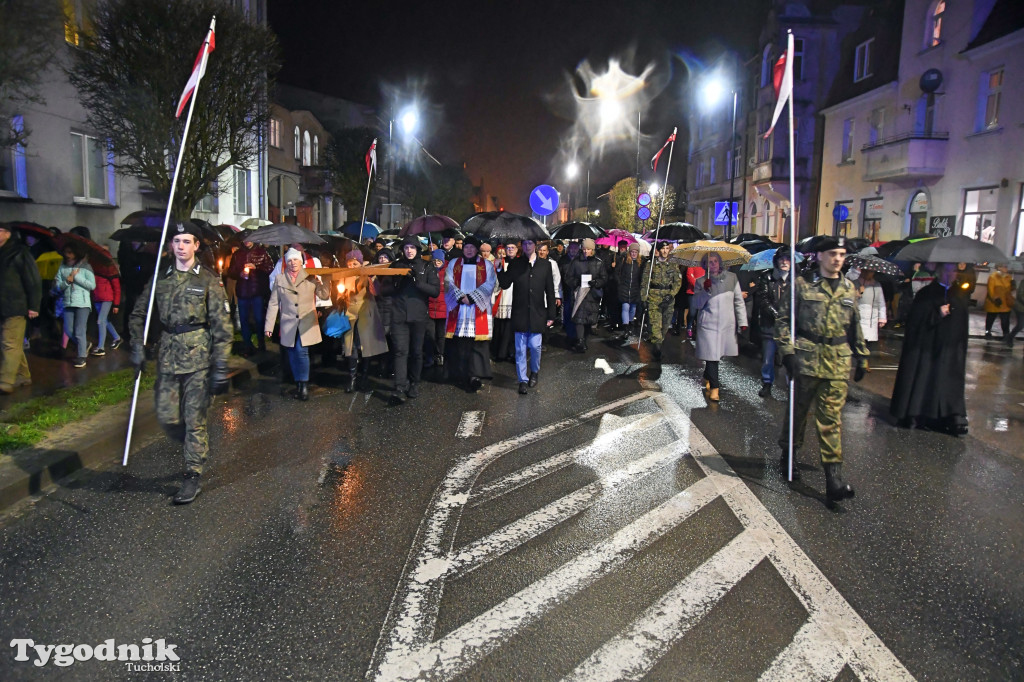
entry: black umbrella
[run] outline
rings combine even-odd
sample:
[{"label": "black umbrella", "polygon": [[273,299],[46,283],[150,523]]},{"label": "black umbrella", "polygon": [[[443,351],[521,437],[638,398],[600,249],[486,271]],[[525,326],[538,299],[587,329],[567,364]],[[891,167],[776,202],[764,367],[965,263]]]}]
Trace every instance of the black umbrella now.
[{"label": "black umbrella", "polygon": [[811,253],[815,252],[817,245],[824,241],[824,240],[834,238],[829,235],[813,235],[799,241],[796,246],[796,250],[802,253]]},{"label": "black umbrella", "polygon": [[480,240],[519,241],[528,239],[535,241],[546,240],[551,238],[547,230],[532,218],[526,216],[504,212],[484,212],[473,215],[463,223],[462,228],[465,233],[476,235]]},{"label": "black umbrella", "polygon": [[662,226],[657,231],[653,230],[647,232],[644,236],[653,239],[657,233],[657,239],[661,240],[683,242],[693,242],[705,239],[705,234],[694,226],[690,224],[679,222],[674,222]]},{"label": "black umbrella", "polygon": [[855,237],[846,240],[848,253],[858,252],[870,246],[871,242],[869,239],[861,237]]},{"label": "black umbrella", "polygon": [[584,222],[569,222],[554,227],[550,230],[551,238],[556,239],[570,240],[590,238],[595,240],[603,237],[607,234],[605,230],[596,225]]},{"label": "black umbrella", "polygon": [[771,241],[769,237],[765,235],[761,235],[753,233],[741,233],[728,240],[730,243],[741,244],[748,241]]},{"label": "black umbrella", "polygon": [[326,243],[320,236],[313,232],[297,225],[289,223],[280,223],[262,227],[245,236],[245,240],[265,245],[275,245],[282,246],[294,243],[311,244],[322,244]]},{"label": "black umbrella", "polygon": [[1010,259],[999,249],[993,245],[962,235],[922,240],[908,245],[898,251],[895,260],[941,263],[1008,263]]},{"label": "black umbrella", "polygon": [[119,229],[110,235],[109,239],[116,241],[151,242],[156,242],[160,240],[161,230],[156,227],[150,227],[140,224]]},{"label": "black umbrella", "polygon": [[758,239],[744,240],[738,244],[752,254],[756,254],[764,251],[776,249],[783,245],[766,239]]}]

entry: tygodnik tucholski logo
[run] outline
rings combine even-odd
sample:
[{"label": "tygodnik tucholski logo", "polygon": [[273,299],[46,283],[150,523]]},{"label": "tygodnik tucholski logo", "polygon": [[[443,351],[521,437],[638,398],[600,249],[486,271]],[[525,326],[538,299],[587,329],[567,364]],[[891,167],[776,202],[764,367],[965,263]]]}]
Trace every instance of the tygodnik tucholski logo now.
[{"label": "tygodnik tucholski logo", "polygon": [[25,662],[32,661],[34,666],[43,667],[51,663],[59,667],[67,667],[79,662],[93,660],[109,662],[119,662],[126,665],[129,671],[159,671],[176,672],[181,670],[180,659],[175,650],[177,645],[167,643],[165,639],[142,638],[141,644],[116,644],[115,639],[108,639],[97,645],[81,644],[37,644],[31,639],[15,639],[10,641],[10,647],[15,649],[14,661]]}]

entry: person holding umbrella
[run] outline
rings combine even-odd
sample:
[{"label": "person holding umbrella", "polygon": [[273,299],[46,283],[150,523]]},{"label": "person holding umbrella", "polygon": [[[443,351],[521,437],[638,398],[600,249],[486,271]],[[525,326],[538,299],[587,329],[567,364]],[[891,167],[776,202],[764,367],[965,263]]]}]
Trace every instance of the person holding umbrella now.
[{"label": "person holding umbrella", "polygon": [[784,295],[788,295],[787,290],[791,269],[790,250],[781,247],[776,249],[772,259],[773,268],[760,274],[754,296],[755,305],[760,315],[760,331],[762,339],[762,365],[761,370],[762,386],[758,397],[766,398],[771,397],[771,391],[775,378],[775,365],[778,347],[775,338],[775,325]]},{"label": "person holding umbrella", "polygon": [[477,255],[481,242],[473,235],[464,240],[463,255],[448,262],[445,274],[445,293],[448,312],[446,332],[448,358],[446,362],[452,379],[457,382],[463,382],[469,391],[476,392],[482,387],[482,379],[491,377],[490,355],[488,346],[493,333],[491,296],[497,280],[494,265]]},{"label": "person holding umbrella", "polygon": [[[815,419],[826,482],[826,496],[831,503],[855,496],[853,488],[844,481],[842,473],[841,411],[846,401],[851,363],[856,362],[855,381],[863,379],[869,354],[860,325],[854,284],[841,275],[846,255],[845,238],[829,236],[816,242],[818,277],[812,281],[794,276],[796,309],[791,308],[790,296],[784,294],[776,326],[776,340],[788,374],[793,382],[794,405],[793,457],[802,446],[811,403],[817,403]],[[787,413],[778,443],[782,449],[781,466],[784,473],[788,469],[789,447],[789,421]],[[790,316],[796,316],[796,338],[792,338],[790,332]],[[797,472],[794,460],[794,479]]]},{"label": "person holding umbrella", "polygon": [[582,353],[588,351],[587,338],[593,326],[599,322],[601,291],[608,281],[608,273],[603,261],[595,256],[596,245],[593,239],[588,238],[583,240],[581,253],[577,258],[570,260],[563,275],[563,282],[568,290],[573,292],[571,320],[575,327],[576,344],[572,347],[575,352]]},{"label": "person holding umbrella", "polygon": [[696,358],[705,361],[704,379],[708,400],[718,403],[720,396],[719,363],[722,357],[738,355],[737,331],[747,331],[746,309],[739,281],[735,274],[724,269],[721,255],[716,252],[709,252],[703,256],[701,266],[708,272],[705,276],[697,280],[691,306],[694,312],[696,335]]}]

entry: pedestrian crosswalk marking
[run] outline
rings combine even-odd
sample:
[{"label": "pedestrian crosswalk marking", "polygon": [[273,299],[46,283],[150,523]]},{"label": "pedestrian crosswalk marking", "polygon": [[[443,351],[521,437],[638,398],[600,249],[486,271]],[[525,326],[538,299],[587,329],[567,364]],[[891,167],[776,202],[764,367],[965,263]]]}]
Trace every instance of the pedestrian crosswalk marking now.
[{"label": "pedestrian crosswalk marking", "polygon": [[456,433],[456,437],[461,438],[467,438],[475,436],[481,436],[483,427],[485,411],[467,411],[462,414]]},{"label": "pedestrian crosswalk marking", "polygon": [[[759,565],[769,561],[809,614],[806,622],[763,674],[762,680],[833,679],[847,665],[862,680],[912,680],[909,673],[796,544],[673,401],[662,394],[644,391],[481,449],[462,458],[437,489],[415,539],[367,674],[377,680],[450,679],[467,673],[486,656],[605,576],[612,575],[711,502],[724,501],[744,529],[688,576],[684,577],[617,635],[598,648],[566,678],[569,680],[640,679],[741,580]],[[625,482],[636,483],[655,472],[665,470],[687,455],[692,456],[704,477],[524,588],[436,640],[435,631],[446,580],[453,580],[520,547],[588,509]],[[454,546],[463,510],[491,503],[576,461],[584,453],[596,459],[615,450],[610,448],[623,433],[667,422],[675,438],[653,452],[604,473],[600,478],[462,547]],[[596,442],[557,454],[474,489],[477,477],[501,456],[604,415],[612,427],[600,434]],[[613,417],[609,414],[636,401],[653,399],[659,411],[639,417]]]}]

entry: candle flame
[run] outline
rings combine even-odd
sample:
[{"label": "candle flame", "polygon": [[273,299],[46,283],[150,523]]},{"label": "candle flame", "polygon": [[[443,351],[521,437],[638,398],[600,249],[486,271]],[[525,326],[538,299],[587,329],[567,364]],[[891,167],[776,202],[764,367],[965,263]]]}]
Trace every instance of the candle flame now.
[{"label": "candle flame", "polygon": [[345,292],[345,287],[343,283],[339,282],[337,286],[337,290],[339,294],[341,294]]}]

